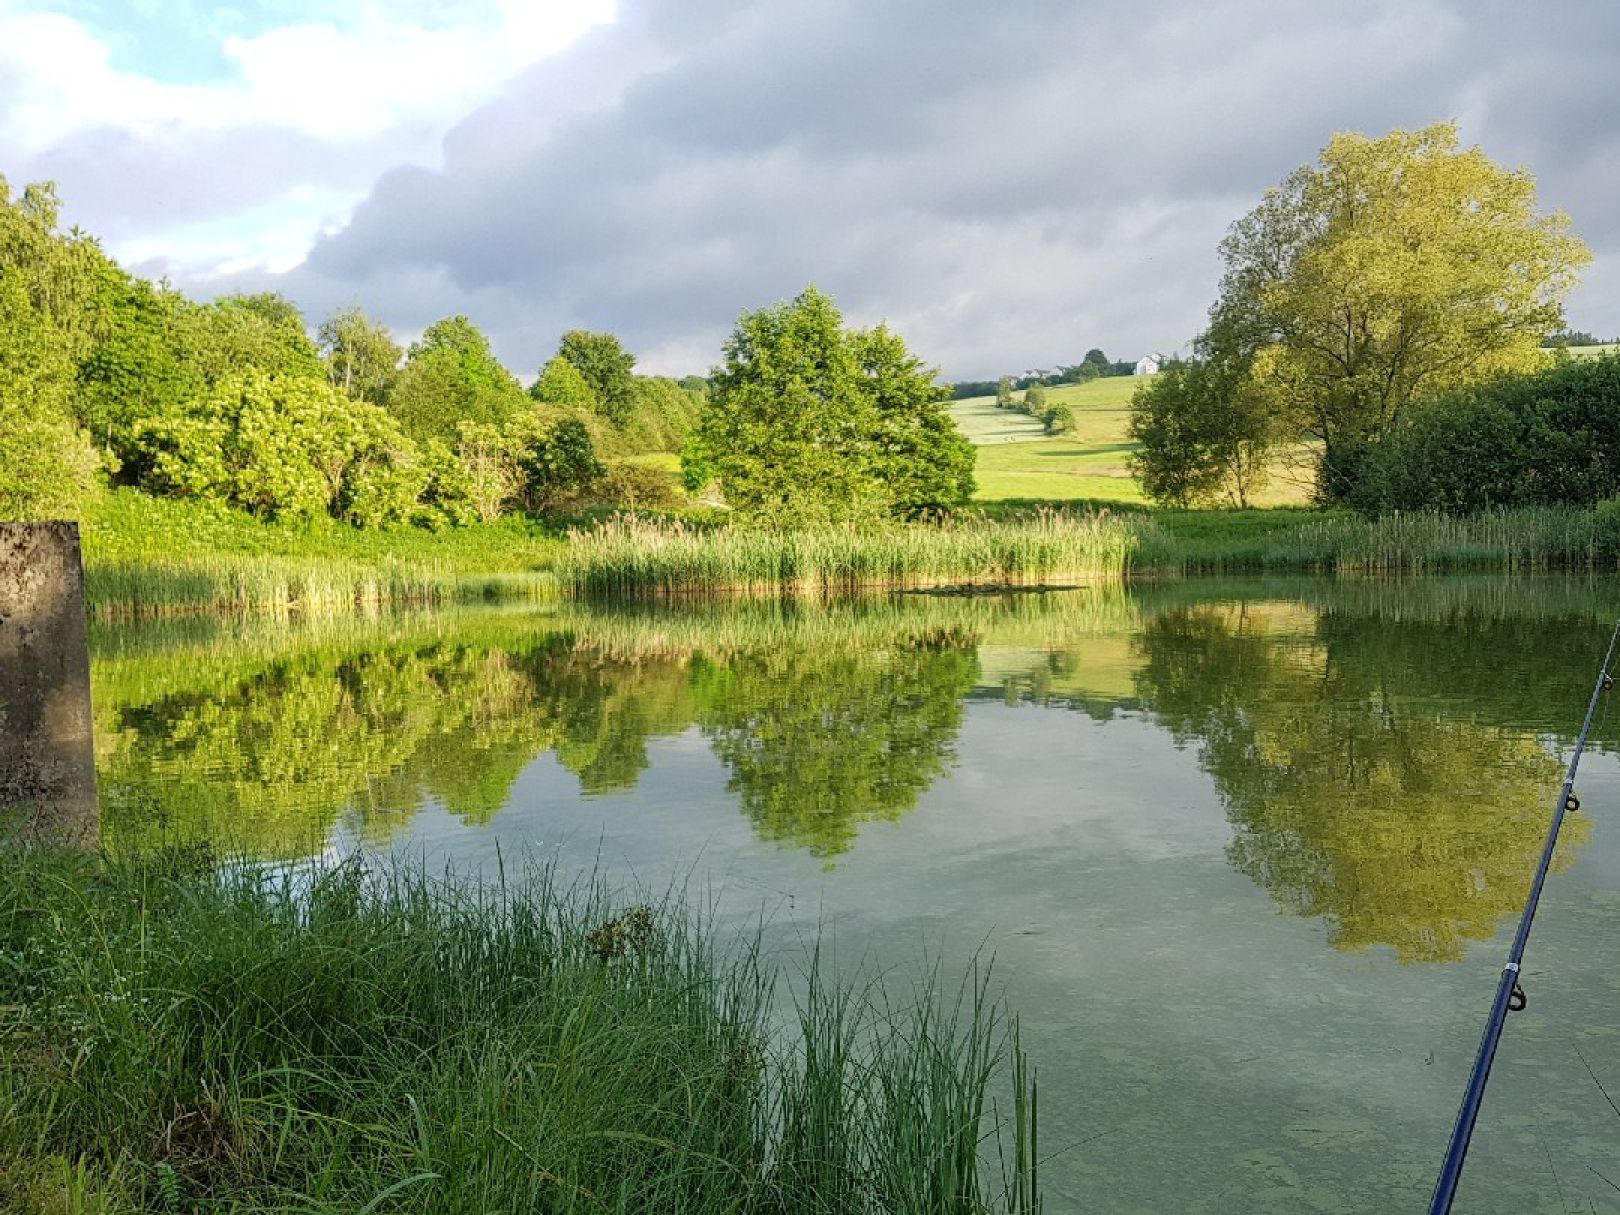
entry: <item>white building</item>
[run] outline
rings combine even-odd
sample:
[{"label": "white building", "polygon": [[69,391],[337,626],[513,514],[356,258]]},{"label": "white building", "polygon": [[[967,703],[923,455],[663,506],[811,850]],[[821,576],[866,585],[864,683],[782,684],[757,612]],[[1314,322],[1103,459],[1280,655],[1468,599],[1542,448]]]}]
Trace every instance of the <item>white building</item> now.
[{"label": "white building", "polygon": [[1149,375],[1159,373],[1161,366],[1160,359],[1155,355],[1145,355],[1135,364],[1134,375]]}]

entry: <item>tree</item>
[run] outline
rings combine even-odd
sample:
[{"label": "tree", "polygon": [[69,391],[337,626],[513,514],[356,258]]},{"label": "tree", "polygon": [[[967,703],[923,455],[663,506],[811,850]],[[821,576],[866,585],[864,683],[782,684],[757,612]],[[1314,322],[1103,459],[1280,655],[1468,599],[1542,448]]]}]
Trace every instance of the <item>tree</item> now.
[{"label": "tree", "polygon": [[712,377],[713,388],[692,450],[702,457],[687,468],[695,474],[698,462],[713,468],[732,507],[764,521],[793,522],[911,514],[960,502],[971,490],[972,449],[962,441],[945,406],[946,393],[898,337],[883,327],[864,332],[847,330],[831,299],[811,286],[792,301],[743,315],[725,346],[725,363]]},{"label": "tree", "polygon": [[387,328],[373,321],[357,306],[337,311],[323,321],[317,332],[317,346],[325,360],[328,381],[351,397],[380,405],[384,404],[397,372],[403,352],[393,340]]},{"label": "tree", "polygon": [[1003,409],[1011,409],[1015,407],[1015,403],[1013,397],[1012,380],[1010,376],[1001,376],[997,383],[996,390],[996,407]]},{"label": "tree", "polygon": [[1075,419],[1072,408],[1066,403],[1061,402],[1047,407],[1042,416],[1042,420],[1047,434],[1060,434],[1074,429]]},{"label": "tree", "polygon": [[548,361],[529,390],[529,394],[534,400],[561,407],[594,410],[598,409],[598,400],[594,391],[572,362],[560,354]]},{"label": "tree", "polygon": [[59,204],[54,188],[46,184],[29,185],[15,201],[4,178],[0,176],[0,517],[27,517],[45,514],[72,514],[91,484],[96,460],[72,410],[76,364],[91,348],[99,330],[99,313],[88,305],[111,266],[94,241],[77,233],[57,232]]},{"label": "tree", "polygon": [[551,510],[577,497],[605,475],[607,470],[596,456],[589,431],[579,418],[565,418],[548,427],[538,430],[513,443],[522,477],[521,492],[525,507],[535,513]]},{"label": "tree", "polygon": [[617,337],[607,333],[595,333],[583,330],[572,330],[564,334],[559,344],[558,354],[577,370],[593,392],[597,409],[610,421],[621,427],[628,420],[634,404],[633,372],[636,358],[625,350]]},{"label": "tree", "polygon": [[1082,359],[1082,366],[1092,368],[1095,377],[1105,377],[1113,374],[1113,365],[1104,352],[1099,348],[1090,348]]},{"label": "tree", "polygon": [[1502,169],[1476,148],[1460,149],[1455,126],[1439,124],[1414,132],[1397,130],[1378,140],[1355,132],[1335,135],[1315,163],[1298,169],[1234,226],[1219,250],[1226,267],[1206,342],[1218,359],[1248,365],[1291,426],[1322,444],[1318,493],[1325,501],[1341,498],[1354,482],[1357,454],[1411,407],[1446,390],[1535,365],[1540,339],[1563,326],[1562,301],[1590,255],[1562,213],[1538,213],[1534,180],[1527,172]]},{"label": "tree", "polygon": [[975,450],[956,425],[947,407],[948,390],[935,382],[934,373],[909,351],[900,337],[881,324],[874,329],[858,332],[852,338],[860,376],[876,408],[875,457],[879,474],[887,487],[890,513],[907,519],[944,511],[969,499],[974,491]]},{"label": "tree", "polygon": [[1149,498],[1181,508],[1225,497],[1238,507],[1248,507],[1254,491],[1262,486],[1279,433],[1272,405],[1241,365],[1208,361],[1173,362],[1135,390],[1130,407],[1129,437],[1141,446],[1131,457],[1131,467]]},{"label": "tree", "polygon": [[1047,405],[1046,391],[1043,385],[1036,383],[1026,389],[1020,407],[1023,412],[1030,416],[1038,419],[1043,416]]},{"label": "tree", "polygon": [[421,442],[432,437],[454,443],[461,423],[470,421],[499,427],[530,405],[519,383],[496,358],[485,335],[464,316],[455,316],[431,324],[412,346],[388,400],[388,407],[411,437]]}]

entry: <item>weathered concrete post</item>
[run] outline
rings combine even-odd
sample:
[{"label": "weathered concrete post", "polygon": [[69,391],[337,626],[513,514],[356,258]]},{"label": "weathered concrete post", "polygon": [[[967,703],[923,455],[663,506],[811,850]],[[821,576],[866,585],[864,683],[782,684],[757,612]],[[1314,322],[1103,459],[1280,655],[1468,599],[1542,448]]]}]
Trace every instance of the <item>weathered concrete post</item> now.
[{"label": "weathered concrete post", "polygon": [[77,524],[69,522],[0,523],[0,835],[92,845],[99,835],[82,562]]}]

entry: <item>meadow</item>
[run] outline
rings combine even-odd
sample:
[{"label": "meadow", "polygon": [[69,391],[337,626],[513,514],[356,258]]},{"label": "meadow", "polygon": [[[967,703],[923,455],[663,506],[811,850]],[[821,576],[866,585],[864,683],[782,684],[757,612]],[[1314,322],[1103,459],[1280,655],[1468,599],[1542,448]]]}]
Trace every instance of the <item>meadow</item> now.
[{"label": "meadow", "polygon": [[[968,398],[952,404],[952,416],[977,449],[975,502],[1034,501],[1140,506],[1148,504],[1129,469],[1128,460],[1135,447],[1128,434],[1130,399],[1137,388],[1152,377],[1118,376],[1046,389],[1049,404],[1067,404],[1074,413],[1074,429],[1060,435],[1048,437],[1041,422],[1016,410],[997,409],[993,397]],[[1269,483],[1254,503],[1261,507],[1301,505],[1309,500],[1308,481],[1296,450],[1278,460]]]}]

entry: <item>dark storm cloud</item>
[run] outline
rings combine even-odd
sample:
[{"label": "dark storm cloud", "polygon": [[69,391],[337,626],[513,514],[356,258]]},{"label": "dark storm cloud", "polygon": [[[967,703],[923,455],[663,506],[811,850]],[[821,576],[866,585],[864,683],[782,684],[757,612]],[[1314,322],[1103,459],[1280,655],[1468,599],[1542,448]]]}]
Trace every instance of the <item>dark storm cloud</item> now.
[{"label": "dark storm cloud", "polygon": [[515,367],[533,369],[565,327],[612,328],[659,369],[700,369],[712,361],[735,313],[819,283],[861,322],[887,317],[949,375],[975,376],[1074,359],[1095,343],[1122,357],[1180,345],[1198,329],[1216,283],[1215,245],[1230,222],[1338,129],[1384,130],[1454,117],[1495,156],[1538,172],[1546,204],[1565,207],[1601,253],[1571,319],[1594,328],[1620,328],[1616,70],[1620,14],[1600,0],[1560,7],[1567,29],[1540,10],[1500,3],[1017,3],[677,3],[627,5],[617,26],[527,73],[447,137],[443,168],[385,174],[343,232],[322,241],[282,285],[313,311],[358,299],[404,331],[459,310],[484,323]]}]

